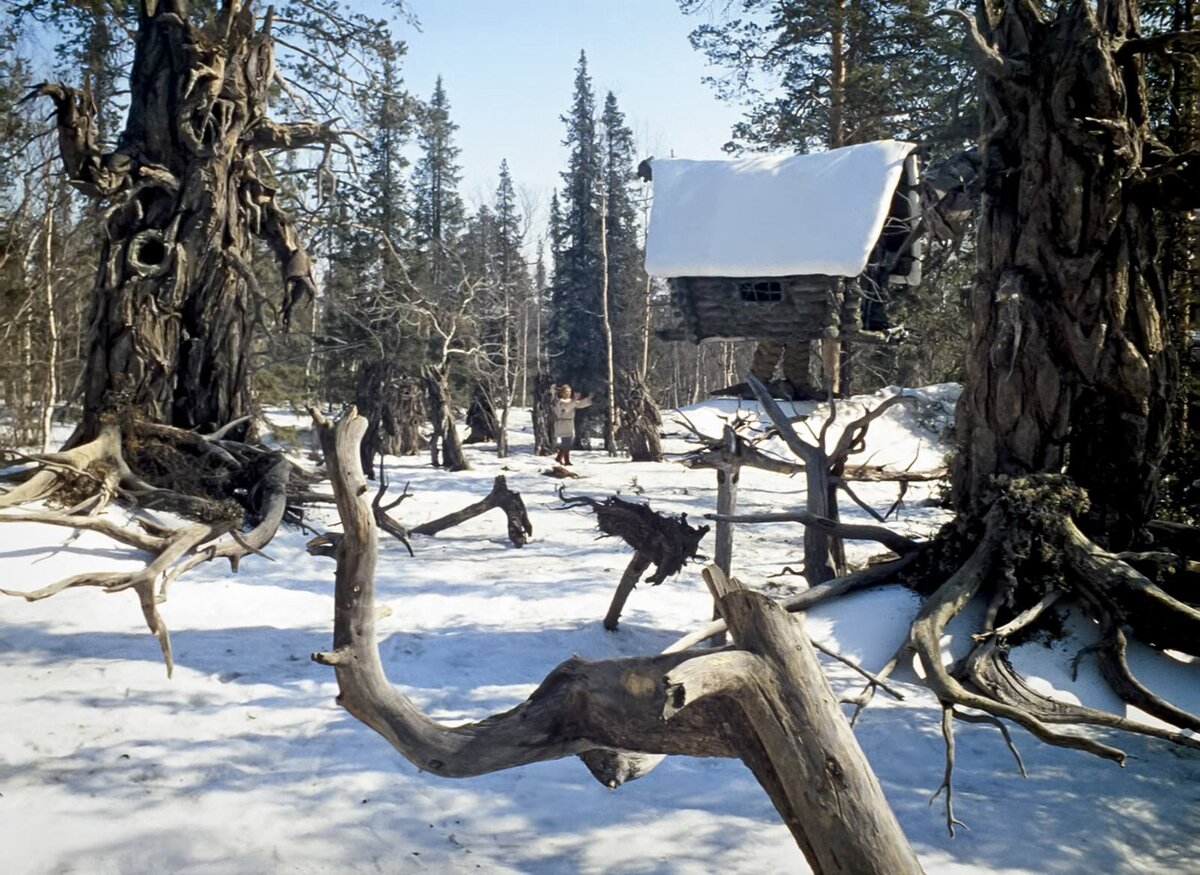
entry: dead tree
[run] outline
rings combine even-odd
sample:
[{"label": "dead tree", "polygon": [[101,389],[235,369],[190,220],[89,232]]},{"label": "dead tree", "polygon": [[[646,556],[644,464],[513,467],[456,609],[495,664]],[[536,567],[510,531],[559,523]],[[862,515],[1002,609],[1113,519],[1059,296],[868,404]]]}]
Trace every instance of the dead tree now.
[{"label": "dead tree", "polygon": [[460,510],[410,529],[410,534],[427,535],[431,536],[494,509],[500,509],[505,513],[507,520],[507,530],[510,541],[517,547],[525,546],[533,532],[532,525],[520,494],[509,489],[504,475],[498,475],[495,479],[492,489],[485,498]]},{"label": "dead tree", "polygon": [[[791,421],[771,396],[770,389],[751,373],[746,379],[773,425],[773,429],[749,440],[744,433],[748,419],[727,424],[720,438],[704,434],[686,422],[693,435],[705,445],[683,460],[690,468],[714,468],[718,474],[718,505],[716,514],[708,516],[717,522],[716,563],[722,568],[732,554],[732,523],[768,520],[735,516],[737,489],[741,466],[751,466],[787,475],[804,474],[806,478],[806,512],[780,517],[806,525],[804,542],[805,576],[813,585],[845,573],[842,529],[839,522],[838,491],[843,492],[882,522],[884,517],[862,502],[849,484],[855,479],[900,481],[902,493],[908,481],[928,476],[899,472],[883,472],[869,466],[849,466],[849,458],[862,450],[869,424],[895,405],[913,403],[915,399],[902,395],[892,396],[861,417],[848,424],[832,447],[829,433],[836,417],[836,403],[832,401],[829,415],[812,443],[800,437]],[[801,461],[795,463],[764,453],[756,444],[777,434]],[[874,540],[887,539],[891,533],[881,528]]]},{"label": "dead tree", "polygon": [[[66,451],[30,458],[32,477],[0,497],[0,520],[35,522],[99,532],[119,542],[151,553],[155,557],[137,572],[81,573],[34,591],[0,590],[5,594],[36,602],[69,588],[95,586],[108,592],[135,591],[148,627],[160,643],[169,676],[174,668],[169,634],[157,606],[165,600],[170,583],[202,562],[225,557],[235,573],[243,556],[262,553],[282,523],[296,494],[288,487],[305,487],[312,479],[298,474],[295,464],[276,453],[214,435],[204,436],[153,423],[132,422],[124,425],[106,424],[96,439]],[[203,521],[177,528],[161,525],[145,513],[157,508],[183,513]],[[122,500],[140,509],[127,526],[100,515],[112,500]],[[13,510],[34,501],[49,502],[62,510]],[[230,500],[227,495],[241,495],[241,503]]]},{"label": "dead tree", "polygon": [[822,674],[801,627],[768,600],[714,574],[711,583],[740,648],[734,651],[684,653],[593,662],[574,657],[553,670],[529,698],[509,711],[479,722],[452,727],[435,723],[386,678],[375,635],[374,574],[378,546],[356,452],[365,422],[352,415],[336,425],[321,421],[319,428],[345,534],[338,547],[333,648],[313,658],[335,669],[340,692],[338,702],[421,769],[442,777],[468,777],[577,754],[599,781],[615,788],[622,779],[606,768],[613,750],[704,756],[735,756],[743,759],[769,795],[814,871],[820,873],[917,873],[922,871]]},{"label": "dead tree", "polygon": [[536,455],[550,455],[555,452],[553,437],[555,387],[551,378],[546,372],[539,370],[535,375],[533,385],[533,406],[532,415]]},{"label": "dead tree", "polygon": [[471,469],[464,452],[454,419],[447,377],[445,370],[434,366],[426,366],[424,373],[427,403],[433,430],[430,440],[431,463],[435,468],[443,467],[451,471],[462,471]]},{"label": "dead tree", "polygon": [[643,461],[662,462],[663,456],[660,435],[662,419],[657,406],[643,380],[634,371],[622,370],[617,388],[616,403],[620,412],[617,436],[629,451],[633,461]]},{"label": "dead tree", "polygon": [[408,375],[398,373],[395,363],[388,361],[367,362],[361,365],[356,383],[355,406],[371,423],[361,448],[363,468],[368,479],[374,479],[374,459],[381,454],[400,455],[416,455],[421,449],[423,444],[419,429],[426,419],[424,396],[420,382]]},{"label": "dead tree", "polygon": [[604,627],[611,632],[617,628],[620,615],[630,593],[650,565],[655,565],[655,572],[644,581],[656,586],[680,571],[687,560],[695,558],[701,541],[709,529],[706,525],[698,528],[688,525],[686,513],[674,518],[653,511],[648,504],[628,502],[615,495],[599,501],[586,496],[567,497],[560,486],[559,496],[565,507],[588,506],[596,513],[598,526],[604,535],[619,537],[636,550],[620,581],[604,620]]},{"label": "dead tree", "polygon": [[[846,425],[835,444],[830,449],[829,432],[836,418],[836,404],[831,398],[829,415],[813,442],[801,438],[765,385],[750,373],[747,381],[784,443],[803,461],[806,480],[806,511],[811,515],[837,524],[839,517],[837,494],[839,490],[846,492],[861,506],[865,507],[849,486],[845,473],[850,456],[861,451],[869,424],[895,405],[913,403],[912,397],[899,394],[886,399],[865,415]],[[828,526],[806,526],[804,540],[805,576],[812,586],[846,573],[842,539]]]},{"label": "dead tree", "polygon": [[[340,134],[330,123],[272,121],[267,103],[282,77],[275,65],[272,10],[257,18],[250,2],[221,0],[204,16],[195,15],[185,0],[143,0],[138,6],[125,124],[110,152],[98,140],[95,106],[88,92],[49,82],[34,87],[26,98],[52,101],[60,156],[70,185],[103,203],[100,258],[92,293],[81,383],[82,417],[65,451],[30,458],[29,480],[0,498],[0,508],[44,499],[66,508],[45,521],[82,528],[106,525],[96,515],[114,498],[139,509],[166,508],[199,519],[198,527],[170,530],[146,521],[147,537],[109,530],[119,541],[142,544],[158,558],[133,576],[81,575],[31,595],[40,599],[69,586],[98,585],[109,591],[134,588],[171,668],[169,639],[155,607],[169,581],[202,560],[259,553],[305,490],[292,465],[244,439],[251,436],[250,370],[263,309],[276,301],[285,326],[293,307],[314,292],[309,257],[266,175],[264,153],[340,146]],[[280,293],[265,294],[252,267],[257,239],[273,253],[279,269]],[[339,28],[339,38],[364,45],[379,36],[327,6],[316,14]]]},{"label": "dead tree", "polygon": [[28,98],[47,97],[53,102],[62,160],[71,184],[86,195],[112,201],[104,213],[101,262],[94,291],[83,385],[83,418],[74,443],[86,442],[99,433],[104,412],[128,408],[145,420],[210,431],[249,413],[249,374],[259,292],[252,266],[255,237],[267,244],[280,266],[283,314],[314,291],[309,259],[272,186],[260,176],[260,152],[338,145],[338,132],[328,123],[271,121],[268,100],[276,84],[271,11],[258,23],[249,3],[224,0],[206,24],[200,26],[184,0],[142,0],[129,81],[127,122],[114,151],[104,152],[96,138],[95,107],[84,92],[47,82],[34,88]]},{"label": "dead tree", "polygon": [[469,444],[496,441],[500,432],[495,407],[483,386],[477,383],[472,394],[472,399],[466,415],[466,423],[469,429],[469,433],[462,443]]}]

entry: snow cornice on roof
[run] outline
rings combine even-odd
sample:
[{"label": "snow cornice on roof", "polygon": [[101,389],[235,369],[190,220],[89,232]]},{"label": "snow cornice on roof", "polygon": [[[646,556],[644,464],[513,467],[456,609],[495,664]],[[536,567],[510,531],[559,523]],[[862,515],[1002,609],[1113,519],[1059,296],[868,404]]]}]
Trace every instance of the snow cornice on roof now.
[{"label": "snow cornice on roof", "polygon": [[771,277],[809,275],[853,277],[862,273],[881,232],[906,159],[916,144],[887,139],[813,154],[756,156],[732,160],[655,159],[652,163],[654,195],[646,248],[646,271],[658,277]]}]

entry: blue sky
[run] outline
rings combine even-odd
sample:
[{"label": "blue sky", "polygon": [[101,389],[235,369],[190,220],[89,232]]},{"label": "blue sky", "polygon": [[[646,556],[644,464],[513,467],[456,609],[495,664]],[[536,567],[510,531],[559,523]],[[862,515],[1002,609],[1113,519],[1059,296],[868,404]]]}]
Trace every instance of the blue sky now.
[{"label": "blue sky", "polygon": [[702,19],[683,15],[673,0],[407,0],[420,22],[421,32],[399,25],[398,32],[409,44],[403,71],[408,89],[425,100],[432,93],[436,77],[441,73],[451,105],[451,116],[460,126],[457,137],[464,169],[462,192],[469,205],[490,201],[500,160],[507,159],[517,187],[535,195],[542,211],[566,161],[562,115],[570,109],[576,64],[580,50],[586,50],[598,107],[609,89],[614,92],[638,141],[640,156],[718,157],[740,112],[719,102],[701,80],[707,70],[703,56],[691,48],[686,36]]}]

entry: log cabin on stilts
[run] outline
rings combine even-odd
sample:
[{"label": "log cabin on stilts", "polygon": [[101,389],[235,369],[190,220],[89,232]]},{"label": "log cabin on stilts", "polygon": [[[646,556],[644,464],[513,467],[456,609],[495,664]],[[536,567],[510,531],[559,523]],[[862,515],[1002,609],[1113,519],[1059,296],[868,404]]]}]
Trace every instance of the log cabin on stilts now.
[{"label": "log cabin on stilts", "polygon": [[654,196],[646,247],[646,272],[669,280],[675,321],[655,332],[664,340],[714,341],[757,340],[751,371],[785,398],[809,398],[849,391],[847,368],[841,363],[849,343],[885,343],[890,336],[886,308],[888,286],[918,284],[921,270],[919,173],[914,144],[890,140],[845,147],[822,153],[781,156],[754,156],[732,160],[647,159],[638,169],[642,178],[653,182]]}]

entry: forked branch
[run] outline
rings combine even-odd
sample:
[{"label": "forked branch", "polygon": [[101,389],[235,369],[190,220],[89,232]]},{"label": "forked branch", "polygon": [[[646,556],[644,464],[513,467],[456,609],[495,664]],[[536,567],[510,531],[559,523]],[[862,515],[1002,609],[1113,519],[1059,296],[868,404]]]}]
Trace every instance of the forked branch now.
[{"label": "forked branch", "polygon": [[[711,581],[743,653],[678,654],[591,662],[574,657],[553,670],[528,699],[506,712],[456,727],[435,723],[386,679],[375,638],[374,576],[378,545],[358,456],[358,444],[368,423],[353,412],[338,423],[317,422],[345,534],[338,542],[333,650],[313,658],[336,669],[340,705],[380,734],[419,768],[444,777],[465,777],[570,755],[612,751],[741,757],[771,797],[815,872],[915,873],[921,870],[839,710],[800,628],[768,600],[720,577]],[[620,781],[596,768],[597,758],[584,757],[596,778],[613,787]]]}]

